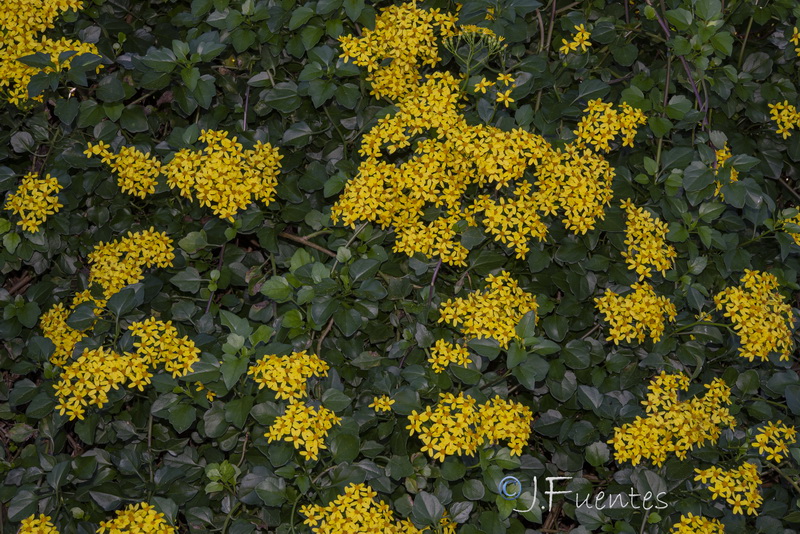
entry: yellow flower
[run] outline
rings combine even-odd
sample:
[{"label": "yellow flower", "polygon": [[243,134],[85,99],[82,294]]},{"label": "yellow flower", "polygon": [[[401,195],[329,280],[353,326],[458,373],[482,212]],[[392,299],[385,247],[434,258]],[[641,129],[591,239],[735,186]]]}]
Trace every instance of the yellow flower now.
[{"label": "yellow flower", "polygon": [[688,513],[680,516],[679,522],[673,525],[670,534],[724,534],[724,525],[715,519],[709,519],[701,516],[697,516],[691,513]]},{"label": "yellow flower", "polygon": [[151,318],[144,321],[132,323],[129,328],[130,333],[140,339],[134,343],[137,352],[120,354],[102,347],[95,349],[85,349],[79,357],[63,367],[59,380],[54,386],[59,403],[56,407],[61,415],[67,414],[70,419],[84,419],[86,406],[93,405],[101,408],[109,402],[108,394],[113,389],[117,390],[123,385],[143,391],[144,387],[152,381],[153,371],[160,365],[174,377],[183,376],[192,371],[192,365],[198,361],[200,351],[190,339],[178,336],[178,331],[170,324]]},{"label": "yellow flower", "polygon": [[740,514],[757,515],[757,510],[763,502],[763,498],[757,491],[762,482],[755,465],[749,462],[745,462],[736,469],[726,470],[719,467],[713,467],[703,470],[695,468],[696,475],[694,480],[708,485],[714,499],[721,498],[731,505],[734,514]]},{"label": "yellow flower", "polygon": [[163,513],[157,512],[153,506],[143,502],[127,506],[124,510],[117,510],[115,519],[107,521],[101,522],[97,531],[98,534],[103,534],[107,531],[111,534],[175,534],[175,529],[166,522]]},{"label": "yellow flower", "polygon": [[250,367],[248,371],[258,385],[260,390],[266,387],[276,392],[276,399],[298,399],[307,396],[306,384],[308,379],[312,377],[325,377],[330,366],[316,355],[302,352],[294,352],[288,356],[267,355],[263,357]]},{"label": "yellow flower", "polygon": [[705,386],[707,390],[704,395],[682,401],[678,400],[678,392],[689,390],[690,378],[683,374],[669,374],[663,372],[650,382],[647,400],[642,402],[646,409],[647,417],[638,417],[632,422],[616,428],[614,436],[609,442],[615,448],[615,457],[618,462],[630,461],[634,467],[644,459],[652,461],[656,466],[662,466],[670,453],[682,460],[695,445],[702,445],[707,442],[715,443],[722,432],[722,426],[733,427],[736,422],[725,405],[730,403],[730,389],[722,379],[715,379]]},{"label": "yellow flower", "polygon": [[627,214],[625,243],[628,248],[621,254],[625,259],[629,269],[636,271],[640,281],[652,277],[653,270],[661,272],[662,276],[673,266],[677,253],[674,247],[666,243],[666,236],[668,232],[668,225],[642,208],[635,206],[629,199],[621,203]]},{"label": "yellow flower", "polygon": [[487,88],[492,86],[491,82],[487,81],[485,77],[483,78],[482,78],[480,82],[475,85],[474,88],[475,92],[479,92],[485,94],[487,89]]},{"label": "yellow flower", "polygon": [[318,410],[294,399],[290,399],[289,404],[284,414],[278,417],[265,435],[269,442],[281,440],[291,443],[296,449],[300,450],[300,455],[307,460],[316,460],[320,450],[328,448],[323,441],[329,431],[336,424],[340,424],[341,420],[330,410],[321,406]]},{"label": "yellow flower", "polygon": [[[10,103],[19,106],[29,100],[28,85],[32,77],[41,72],[46,73],[59,72],[69,69],[72,60],[79,55],[86,53],[99,54],[96,45],[63,38],[54,40],[44,36],[44,32],[56,26],[55,19],[68,10],[80,10],[85,2],[81,0],[4,0],[0,14],[0,90]],[[48,56],[52,65],[42,69],[25,65],[17,59],[37,53],[42,53]],[[68,52],[75,52],[62,61],[61,55]],[[33,100],[42,102],[42,94]],[[97,66],[98,71],[103,66]]]},{"label": "yellow flower", "polygon": [[652,286],[646,283],[637,283],[632,285],[633,293],[621,296],[609,289],[606,290],[603,296],[594,299],[598,311],[605,315],[605,320],[610,324],[609,335],[606,339],[618,344],[622,341],[629,342],[636,338],[641,344],[648,335],[656,342],[660,340],[664,330],[666,321],[674,322],[677,312],[675,305],[665,296],[657,297]]},{"label": "yellow flower", "polygon": [[[718,175],[721,169],[725,167],[726,161],[730,159],[732,155],[730,148],[726,142],[722,148],[715,151],[715,158],[716,160],[714,168],[714,176]],[[730,183],[738,181],[739,171],[730,166]],[[721,195],[720,191],[723,185],[718,179],[715,183],[715,195],[720,195],[724,201],[724,196]]]},{"label": "yellow flower", "polygon": [[505,107],[509,107],[509,104],[514,102],[515,100],[509,96],[513,90],[509,89],[504,92],[498,92],[496,99],[497,103],[498,102],[504,103]]},{"label": "yellow flower", "polygon": [[57,212],[64,206],[58,200],[58,194],[64,188],[58,182],[57,178],[47,175],[41,179],[37,178],[35,173],[30,173],[25,176],[16,192],[8,195],[4,208],[19,216],[18,226],[22,226],[23,230],[34,233],[38,231],[40,226],[47,220],[48,216]]},{"label": "yellow flower", "polygon": [[522,404],[504,400],[497,397],[483,404],[477,404],[475,399],[461,392],[458,396],[448,393],[441,393],[439,401],[433,410],[429,405],[421,414],[414,410],[409,417],[409,425],[405,428],[410,431],[410,435],[418,434],[424,445],[421,450],[436,460],[444,461],[447,456],[456,455],[473,455],[484,443],[497,444],[501,440],[507,440],[512,455],[520,455],[529,438],[533,416],[532,411]]},{"label": "yellow flower", "polygon": [[202,150],[183,149],[176,153],[171,161],[162,167],[162,171],[167,177],[167,183],[171,189],[177,188],[183,197],[198,200],[201,206],[209,206],[218,217],[232,221],[235,215],[255,201],[269,205],[274,197],[282,156],[268,143],[257,142],[252,150],[245,150],[236,137],[230,138],[227,131],[203,130],[199,138],[207,146]]},{"label": "yellow flower", "polygon": [[768,104],[771,119],[777,123],[777,128],[776,132],[784,139],[788,138],[791,134],[792,129],[800,128],[800,116],[796,107],[788,103],[788,100],[782,103],[772,104]]},{"label": "yellow flower", "polygon": [[562,45],[559,49],[559,52],[566,55],[580,48],[582,52],[586,52],[592,45],[589,41],[590,33],[586,30],[584,24],[574,26],[574,30],[577,32],[573,40],[569,41],[566,39],[562,39]]},{"label": "yellow flower", "polygon": [[117,184],[123,192],[141,198],[154,193],[158,177],[162,171],[160,161],[150,156],[149,152],[143,153],[134,147],[122,146],[117,154],[111,153],[109,145],[101,141],[95,145],[89,143],[84,153],[88,157],[100,156],[105,164],[109,165],[111,169],[118,177]]},{"label": "yellow flower", "polygon": [[440,373],[446,369],[448,365],[454,364],[466,367],[472,362],[468,351],[466,347],[450,343],[442,339],[438,339],[431,351],[431,356],[427,359],[435,373]]},{"label": "yellow flower", "polygon": [[[538,309],[535,296],[522,290],[508,272],[503,271],[497,276],[491,275],[487,277],[487,289],[482,292],[473,292],[466,297],[447,300],[441,304],[439,322],[445,322],[460,328],[464,334],[471,337],[496,339],[502,347],[506,348],[509,342],[516,337],[515,328],[525,314]],[[446,342],[437,343],[438,350],[444,350]],[[461,362],[465,357],[462,350],[456,358]]]},{"label": "yellow flower", "polygon": [[300,513],[307,517],[303,523],[310,527],[314,534],[354,533],[409,534],[423,534],[408,520],[396,521],[393,513],[387,504],[380,500],[376,502],[377,492],[364,483],[352,483],[344,488],[344,494],[337,497],[324,506],[318,505],[305,505],[300,508]]},{"label": "yellow flower", "polygon": [[514,83],[515,79],[509,74],[500,74],[497,79],[498,84],[500,81],[506,85],[510,85]]},{"label": "yellow flower", "polygon": [[391,412],[391,407],[395,402],[395,400],[391,399],[387,395],[377,396],[373,398],[373,402],[368,406],[373,409],[377,412]]},{"label": "yellow flower", "polygon": [[166,267],[171,266],[175,256],[172,246],[172,240],[163,232],[157,232],[152,228],[138,232],[128,232],[127,236],[117,241],[98,244],[89,255],[90,270],[89,281],[102,287],[106,299],[117,293],[125,286],[136,283],[142,280],[144,276],[143,269],[151,266]]},{"label": "yellow flower", "polygon": [[713,297],[717,310],[725,310],[724,316],[730,319],[740,339],[739,355],[751,361],[757,358],[761,361],[766,361],[771,353],[778,353],[780,360],[788,361],[793,347],[792,334],[793,315],[791,306],[785,302],[778,290],[778,281],[775,276],[761,271],[746,270],[740,281],[743,287],[728,287]]},{"label": "yellow flower", "polygon": [[52,518],[44,514],[40,514],[38,517],[34,514],[25,519],[23,519],[17,534],[59,534],[58,530],[52,522]]},{"label": "yellow flower", "polygon": [[755,436],[751,446],[758,449],[759,454],[767,454],[767,461],[773,461],[779,464],[788,454],[789,450],[788,446],[792,444],[796,443],[797,432],[794,426],[783,425],[780,420],[775,423],[769,422],[758,431]]}]

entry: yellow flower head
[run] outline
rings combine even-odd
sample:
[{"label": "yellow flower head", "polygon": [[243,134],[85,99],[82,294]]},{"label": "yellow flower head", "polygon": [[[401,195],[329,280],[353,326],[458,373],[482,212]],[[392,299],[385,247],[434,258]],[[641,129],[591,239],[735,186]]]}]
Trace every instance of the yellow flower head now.
[{"label": "yellow flower head", "polygon": [[133,504],[128,506],[123,510],[118,510],[114,519],[100,523],[100,527],[96,533],[103,534],[107,531],[111,534],[175,534],[175,529],[166,522],[163,513],[157,512],[153,506],[147,503],[143,503]]},{"label": "yellow flower head", "polygon": [[708,485],[713,499],[723,498],[731,507],[734,514],[758,515],[757,510],[763,502],[763,497],[759,494],[758,489],[762,482],[755,465],[749,462],[745,462],[736,469],[726,470],[716,466],[703,470],[695,468],[696,475],[694,480]]},{"label": "yellow flower head", "polygon": [[646,210],[636,206],[628,199],[621,204],[625,210],[627,218],[625,243],[628,248],[621,254],[625,259],[629,269],[636,271],[640,281],[651,277],[654,270],[659,272],[663,275],[673,266],[677,253],[674,247],[666,243],[666,236],[668,232],[668,225],[660,219],[654,217]]},{"label": "yellow flower head", "polygon": [[789,453],[789,445],[796,443],[797,432],[794,426],[790,426],[784,425],[780,420],[775,423],[769,422],[765,425],[756,433],[751,446],[758,449],[759,454],[766,454],[767,461],[773,461],[779,464]]},{"label": "yellow flower head", "polygon": [[[535,312],[538,307],[535,296],[522,290],[507,271],[495,276],[490,274],[487,278],[487,289],[482,292],[473,292],[466,297],[447,300],[441,304],[439,322],[445,322],[461,329],[464,334],[471,337],[496,339],[502,347],[506,348],[509,342],[516,337],[515,328],[524,315],[531,311]],[[440,345],[440,350],[446,347]]]},{"label": "yellow flower head", "polygon": [[393,513],[387,504],[380,500],[376,502],[377,492],[364,483],[350,483],[344,490],[344,494],[340,495],[325,506],[317,505],[306,505],[301,507],[300,511],[306,518],[304,523],[309,526],[314,534],[355,533],[409,534],[423,534],[409,520],[396,521]]},{"label": "yellow flower head", "polygon": [[316,460],[320,450],[327,449],[324,440],[329,430],[336,424],[340,424],[341,420],[330,410],[321,406],[318,410],[311,406],[295,400],[292,398],[283,416],[278,417],[265,435],[269,442],[280,440],[288,442],[300,451],[300,455],[307,460]]},{"label": "yellow flower head", "polygon": [[637,283],[632,285],[633,293],[621,296],[609,289],[606,290],[603,296],[594,299],[598,311],[605,315],[605,320],[610,324],[608,340],[618,344],[623,341],[630,343],[635,338],[642,344],[648,335],[655,342],[660,340],[664,330],[666,321],[674,322],[677,312],[675,305],[665,296],[657,296],[652,286],[647,283]]},{"label": "yellow flower head", "polygon": [[260,390],[266,387],[276,392],[276,398],[281,399],[299,399],[307,396],[306,384],[308,379],[312,377],[325,377],[330,366],[316,355],[302,352],[294,352],[288,356],[266,355],[249,368],[248,375],[252,375]]},{"label": "yellow flower head", "polygon": [[472,362],[468,351],[466,347],[448,342],[442,339],[438,339],[431,351],[431,356],[427,359],[435,373],[442,373],[450,364],[460,365],[465,367]]},{"label": "yellow flower head", "polygon": [[385,395],[380,396],[373,397],[373,402],[368,406],[373,409],[377,412],[391,412],[392,408],[391,407],[396,401]]},{"label": "yellow flower head", "polygon": [[[85,2],[81,0],[4,0],[0,14],[0,92],[4,93],[10,103],[20,106],[29,100],[28,85],[32,77],[41,72],[47,73],[63,71],[69,69],[71,62],[77,55],[87,53],[98,54],[98,48],[93,44],[63,38],[56,40],[46,37],[43,33],[56,26],[55,19],[68,10],[80,10]],[[28,66],[17,59],[37,53],[42,53],[49,57],[52,65],[43,69]],[[66,52],[76,52],[62,61],[59,56]],[[39,95],[35,100],[41,102],[43,97]]]},{"label": "yellow flower head", "polygon": [[715,519],[709,519],[702,516],[697,516],[691,513],[688,513],[680,516],[679,522],[673,525],[670,534],[724,534],[724,525]]},{"label": "yellow flower head", "polygon": [[58,530],[52,522],[52,518],[44,514],[40,514],[38,517],[34,514],[25,519],[23,519],[17,534],[59,534]]},{"label": "yellow flower head", "polygon": [[647,400],[642,402],[646,409],[647,415],[615,429],[614,437],[608,442],[614,445],[616,461],[621,462],[629,461],[635,466],[644,459],[652,461],[656,466],[662,466],[670,453],[683,460],[689,451],[708,442],[713,443],[717,441],[724,426],[733,427],[736,422],[725,405],[730,404],[730,389],[722,379],[715,379],[706,386],[706,394],[682,401],[678,397],[678,392],[689,390],[690,378],[682,374],[669,374],[663,372],[650,382]]},{"label": "yellow flower head", "polygon": [[58,182],[57,178],[47,175],[41,179],[36,177],[36,173],[30,173],[25,176],[16,192],[8,195],[5,208],[21,218],[17,223],[23,230],[35,233],[48,217],[59,211],[63,206],[58,199],[58,194],[64,188]]},{"label": "yellow flower head", "polygon": [[745,270],[740,287],[728,287],[713,297],[717,310],[724,310],[724,316],[730,319],[740,340],[739,355],[751,361],[757,358],[761,361],[766,361],[771,353],[776,352],[782,361],[788,361],[793,347],[792,335],[793,315],[791,306],[785,302],[778,290],[778,279],[773,275],[759,271]]},{"label": "yellow flower head", "polygon": [[497,444],[501,440],[507,440],[512,455],[520,455],[529,438],[533,416],[532,411],[524,405],[497,397],[483,404],[477,404],[476,399],[462,393],[457,396],[449,393],[441,393],[439,402],[434,408],[428,407],[420,414],[415,409],[409,417],[409,424],[406,428],[412,436],[417,433],[424,445],[420,451],[426,452],[434,459],[442,461],[449,455],[473,455],[484,443]]}]

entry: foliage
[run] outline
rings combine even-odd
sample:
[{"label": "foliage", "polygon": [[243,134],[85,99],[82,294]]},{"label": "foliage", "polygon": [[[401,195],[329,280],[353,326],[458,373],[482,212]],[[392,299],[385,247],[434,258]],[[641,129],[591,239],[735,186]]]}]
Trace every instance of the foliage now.
[{"label": "foliage", "polygon": [[[629,0],[481,0],[369,5],[363,0],[11,0],[0,16],[0,191],[4,192],[0,254],[0,339],[1,531],[117,532],[332,532],[374,527],[383,532],[504,533],[537,532],[800,532],[798,309],[800,258],[799,8],[795,1]],[[593,506],[603,495],[652,496],[647,506]],[[560,477],[552,507],[530,506],[548,503],[548,477]]]}]

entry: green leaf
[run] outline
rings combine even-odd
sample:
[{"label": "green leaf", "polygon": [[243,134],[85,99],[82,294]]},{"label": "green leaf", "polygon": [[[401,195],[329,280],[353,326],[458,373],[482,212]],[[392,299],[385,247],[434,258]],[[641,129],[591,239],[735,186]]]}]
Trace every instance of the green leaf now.
[{"label": "green leaf", "polygon": [[176,404],[169,409],[169,414],[168,418],[176,432],[181,433],[190,428],[196,420],[196,413],[195,408],[187,404]]},{"label": "green leaf", "polygon": [[344,0],[343,4],[347,15],[353,22],[357,21],[361,14],[361,13],[365,6],[365,0]]},{"label": "green leaf", "polygon": [[205,280],[201,277],[199,272],[193,267],[189,267],[170,278],[170,282],[183,292],[192,293],[197,293],[200,289],[201,282]]},{"label": "green leaf", "polygon": [[666,13],[666,17],[667,21],[680,31],[686,30],[691,26],[693,18],[692,13],[682,8],[668,10]]},{"label": "green leaf", "polygon": [[120,317],[142,304],[144,300],[144,289],[142,284],[135,284],[124,288],[109,299],[106,306],[115,316]]},{"label": "green leaf", "polygon": [[665,118],[661,117],[650,117],[648,120],[648,124],[651,130],[656,137],[664,137],[672,129],[673,125],[671,121]]},{"label": "green leaf", "polygon": [[438,525],[441,518],[444,512],[444,507],[436,496],[427,492],[423,491],[415,496],[412,511],[412,517],[419,525]]},{"label": "green leaf", "polygon": [[722,6],[720,0],[696,0],[695,7],[695,13],[702,19],[707,21],[718,17],[722,11]]},{"label": "green leaf", "polygon": [[228,390],[232,389],[233,387],[246,372],[249,364],[249,357],[245,355],[238,357],[225,354],[223,357],[223,362],[220,367],[224,384]]},{"label": "green leaf", "polygon": [[362,324],[361,315],[354,309],[348,309],[340,308],[333,313],[334,322],[345,337],[349,337],[356,333],[360,329]]},{"label": "green leaf", "polygon": [[94,311],[95,310],[95,306],[93,302],[84,302],[76,307],[66,320],[67,326],[80,331],[88,329],[93,325],[97,318]]},{"label": "green leaf", "polygon": [[335,412],[339,412],[348,406],[352,401],[352,399],[338,390],[330,388],[325,391],[322,396],[322,405]]}]

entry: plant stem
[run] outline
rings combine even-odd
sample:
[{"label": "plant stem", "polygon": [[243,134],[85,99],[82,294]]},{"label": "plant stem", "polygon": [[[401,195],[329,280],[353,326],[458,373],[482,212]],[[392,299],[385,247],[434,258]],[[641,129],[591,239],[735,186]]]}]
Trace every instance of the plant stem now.
[{"label": "plant stem", "polygon": [[766,465],[767,465],[772,469],[777,472],[780,476],[790,483],[797,493],[800,494],[800,486],[796,481],[791,478],[785,473],[775,464],[769,461],[765,461]]}]

